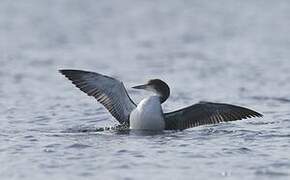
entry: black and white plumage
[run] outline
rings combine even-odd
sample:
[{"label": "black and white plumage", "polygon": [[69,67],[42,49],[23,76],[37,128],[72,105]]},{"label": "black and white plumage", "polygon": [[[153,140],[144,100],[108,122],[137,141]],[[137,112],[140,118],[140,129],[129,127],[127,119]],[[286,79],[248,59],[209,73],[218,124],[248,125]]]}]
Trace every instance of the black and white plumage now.
[{"label": "black and white plumage", "polygon": [[201,102],[193,105],[173,112],[163,113],[161,104],[166,101],[170,94],[170,89],[166,83],[158,79],[154,79],[143,85],[132,87],[136,89],[142,89],[151,91],[155,93],[155,95],[144,99],[137,105],[131,100],[122,82],[111,77],[92,72],[77,70],[64,70],[59,71],[64,75],[77,87],[82,91],[95,98],[112,114],[119,123],[129,125],[131,129],[154,130],[181,130],[201,125],[218,123],[223,122],[239,120],[254,117],[262,117],[262,114],[247,108],[228,104],[205,102]]},{"label": "black and white plumage", "polygon": [[250,109],[238,106],[228,104],[218,103],[205,102],[201,102],[188,107],[169,113],[165,113],[166,125],[165,129],[169,130],[184,129],[201,125],[210,124],[216,124],[216,123],[232,121],[245,119],[253,117],[262,117],[262,114],[259,113]]},{"label": "black and white plumage", "polygon": [[71,80],[73,84],[88,95],[92,96],[106,108],[115,118],[117,120],[122,124],[128,122],[131,111],[137,107],[128,95],[123,83],[111,77],[105,76],[97,73],[77,70],[59,70],[64,75],[70,80]]}]

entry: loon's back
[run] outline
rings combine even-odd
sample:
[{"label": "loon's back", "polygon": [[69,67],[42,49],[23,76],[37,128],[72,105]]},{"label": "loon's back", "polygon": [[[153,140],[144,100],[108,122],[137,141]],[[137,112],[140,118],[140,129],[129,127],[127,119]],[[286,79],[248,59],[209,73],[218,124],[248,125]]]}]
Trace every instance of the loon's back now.
[{"label": "loon's back", "polygon": [[151,96],[147,98],[142,100],[135,109],[131,112],[130,117],[130,129],[149,130],[164,130],[165,128],[165,123],[162,109],[159,96]]}]

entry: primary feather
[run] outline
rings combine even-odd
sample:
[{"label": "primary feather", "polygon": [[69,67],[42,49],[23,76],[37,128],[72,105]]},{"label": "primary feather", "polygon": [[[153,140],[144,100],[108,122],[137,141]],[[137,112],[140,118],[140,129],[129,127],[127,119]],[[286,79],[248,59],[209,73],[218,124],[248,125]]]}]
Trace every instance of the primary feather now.
[{"label": "primary feather", "polygon": [[136,108],[135,103],[130,99],[124,86],[122,82],[111,77],[92,72],[86,71],[77,70],[63,69],[64,70],[59,70],[62,74],[66,76],[70,80],[71,80],[73,84],[88,95],[92,96],[106,108],[121,124],[129,123],[129,117],[132,110]]},{"label": "primary feather", "polygon": [[222,122],[232,121],[244,119],[252,117],[262,117],[262,114],[244,107],[237,106],[228,104],[218,103],[205,102],[201,102],[191,106],[172,112],[164,114],[166,127],[164,129],[171,130],[180,130],[206,124],[214,124]]}]

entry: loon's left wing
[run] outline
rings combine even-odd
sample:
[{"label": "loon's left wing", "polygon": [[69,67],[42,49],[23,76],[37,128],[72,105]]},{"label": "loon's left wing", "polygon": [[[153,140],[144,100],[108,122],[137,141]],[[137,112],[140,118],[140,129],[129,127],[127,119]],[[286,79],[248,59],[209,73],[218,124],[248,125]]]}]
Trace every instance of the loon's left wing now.
[{"label": "loon's left wing", "polygon": [[254,117],[262,117],[263,115],[257,112],[250,109],[238,106],[227,104],[217,103],[205,102],[201,102],[188,107],[172,112],[164,114],[165,120],[165,130],[181,130],[201,125],[209,124],[213,124],[223,122],[239,120]]},{"label": "loon's left wing", "polygon": [[84,71],[80,70],[75,70],[65,69],[63,70],[59,70],[59,72],[66,76],[70,80],[71,80],[73,84],[88,95],[93,97],[99,102],[122,124],[129,124],[129,117],[131,112],[136,106],[134,102],[130,98],[122,82],[118,80],[111,77],[100,74],[93,72]]}]

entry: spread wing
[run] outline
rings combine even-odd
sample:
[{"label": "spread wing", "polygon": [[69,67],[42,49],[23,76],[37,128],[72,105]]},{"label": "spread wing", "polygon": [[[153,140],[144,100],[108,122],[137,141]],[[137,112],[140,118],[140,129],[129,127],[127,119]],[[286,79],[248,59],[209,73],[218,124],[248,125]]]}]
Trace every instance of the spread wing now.
[{"label": "spread wing", "polygon": [[86,93],[87,95],[92,96],[99,102],[122,124],[129,122],[129,117],[130,113],[136,106],[133,101],[129,97],[123,83],[111,77],[105,76],[97,73],[85,71],[77,70],[69,70],[63,69],[65,70],[59,70],[59,72],[66,76],[72,83],[82,91]]},{"label": "spread wing", "polygon": [[254,117],[262,117],[263,115],[250,109],[238,106],[227,104],[217,103],[205,102],[201,102],[188,107],[172,112],[164,114],[165,120],[166,130],[180,130],[206,124],[213,124],[223,122],[239,120]]}]

